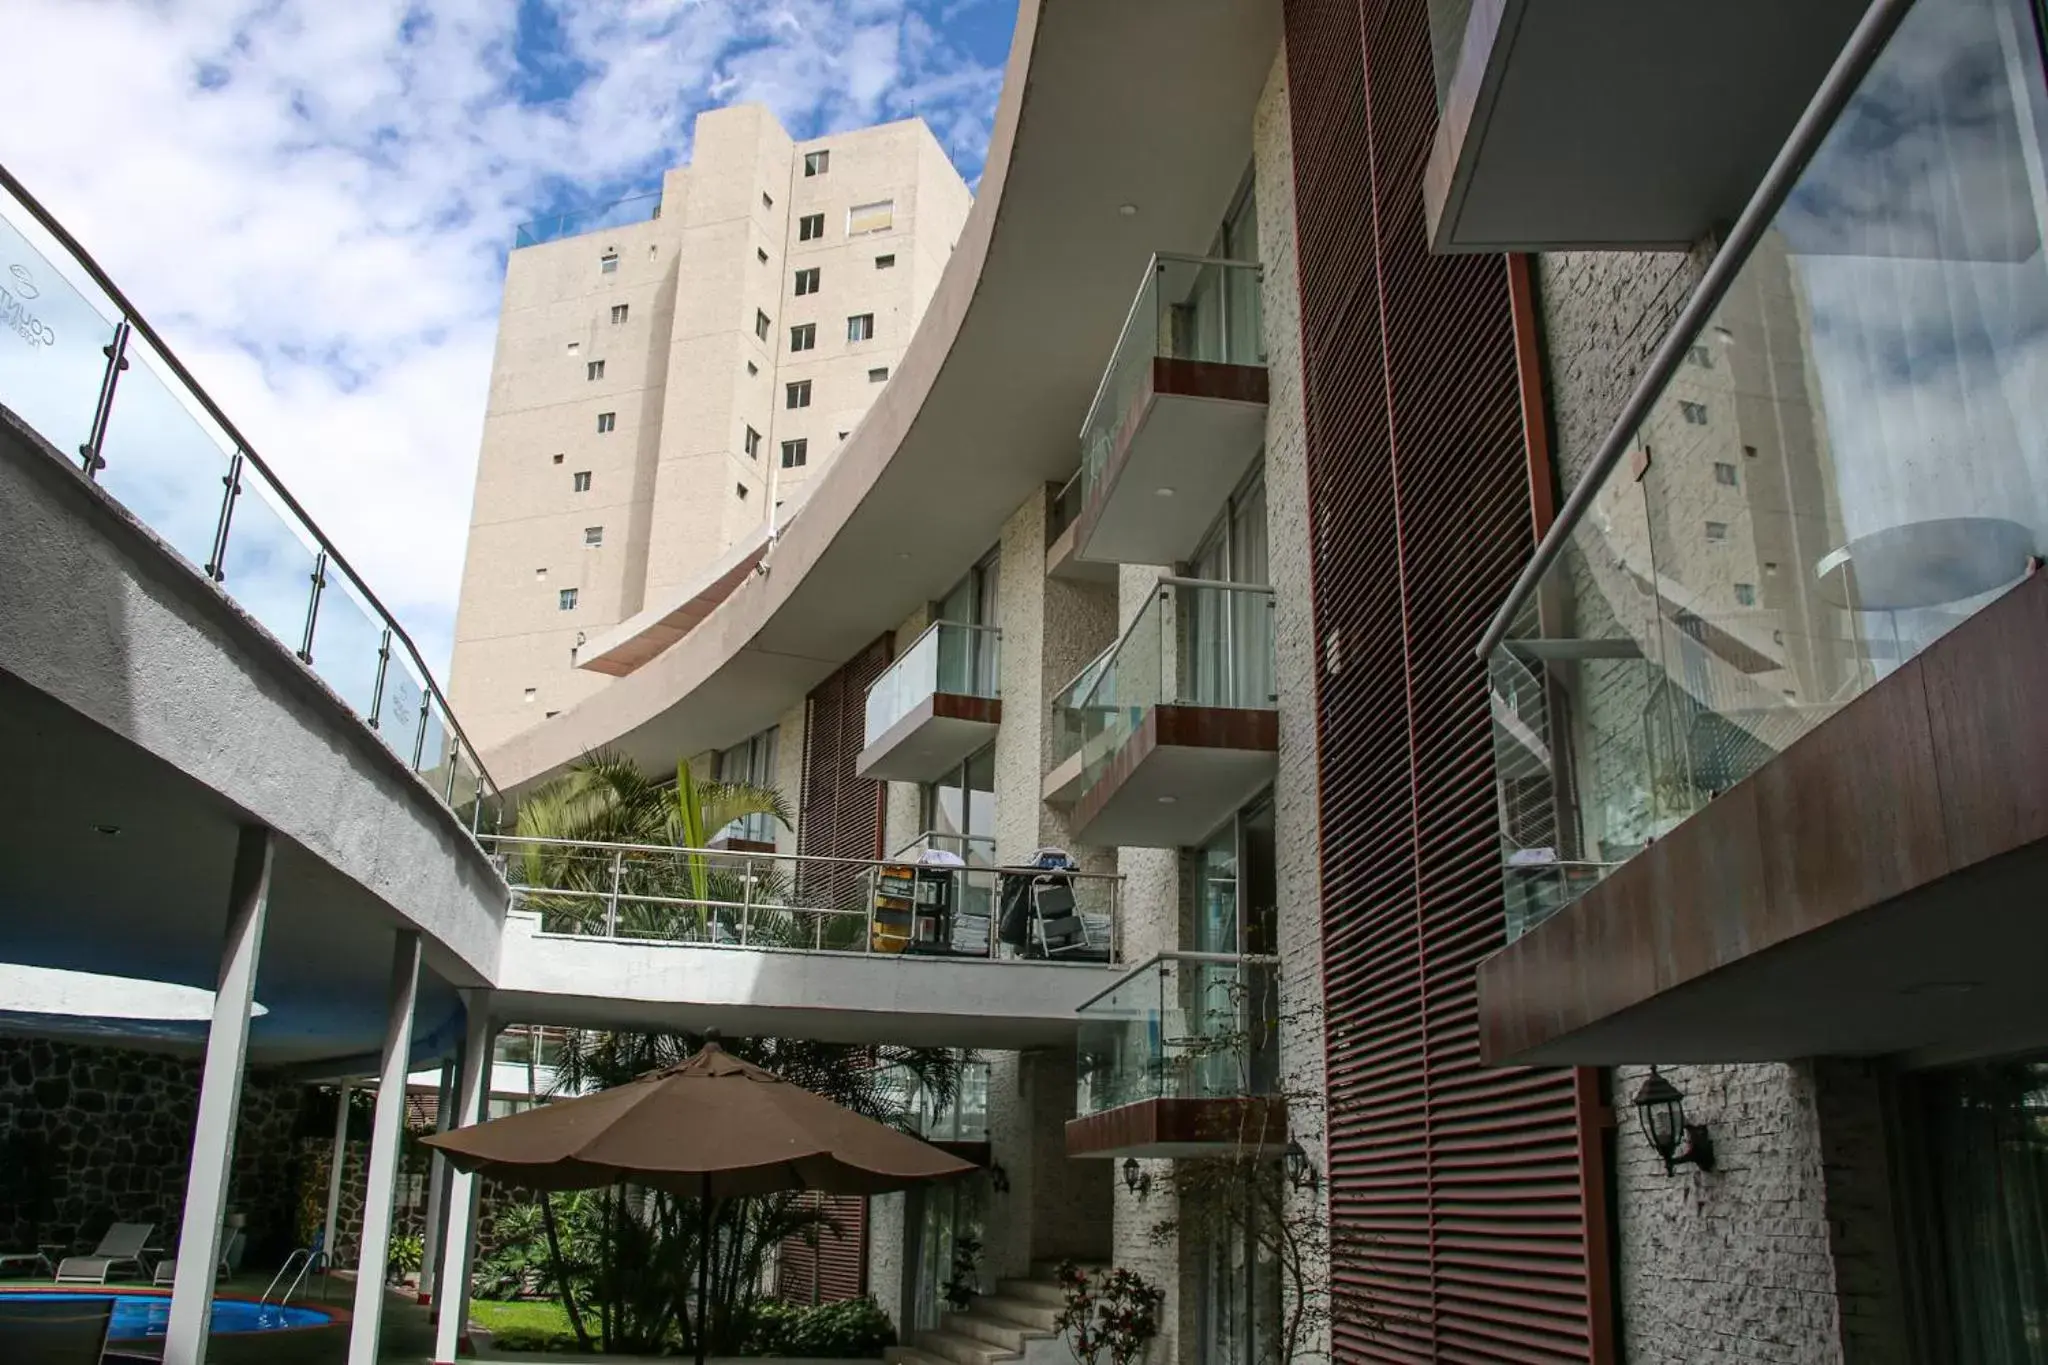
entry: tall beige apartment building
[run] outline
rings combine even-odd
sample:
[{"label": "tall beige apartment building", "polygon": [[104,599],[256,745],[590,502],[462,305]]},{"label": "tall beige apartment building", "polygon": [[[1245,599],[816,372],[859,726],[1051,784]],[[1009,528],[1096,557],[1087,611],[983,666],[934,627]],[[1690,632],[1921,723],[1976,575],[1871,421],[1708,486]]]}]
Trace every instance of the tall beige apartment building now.
[{"label": "tall beige apartment building", "polygon": [[450,689],[471,739],[484,750],[603,689],[610,677],[575,665],[578,647],[692,585],[816,478],[886,384],[933,293],[971,205],[971,194],[924,122],[914,119],[796,143],[764,107],[739,105],[698,116],[690,164],[666,172],[661,192],[586,221],[625,223],[583,230],[578,220],[533,224],[510,253],[457,619]]}]

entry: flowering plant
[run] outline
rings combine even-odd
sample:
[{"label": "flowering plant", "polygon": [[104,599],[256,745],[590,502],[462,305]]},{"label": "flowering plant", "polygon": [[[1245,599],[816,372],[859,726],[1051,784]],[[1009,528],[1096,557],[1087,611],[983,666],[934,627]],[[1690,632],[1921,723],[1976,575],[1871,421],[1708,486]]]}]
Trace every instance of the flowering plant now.
[{"label": "flowering plant", "polygon": [[1109,1365],[1134,1365],[1160,1330],[1159,1313],[1165,1294],[1134,1272],[1121,1267],[1103,1271],[1086,1272],[1069,1259],[1060,1264],[1057,1274],[1065,1304],[1055,1318],[1054,1329],[1062,1335],[1079,1365],[1100,1365],[1106,1356]]}]

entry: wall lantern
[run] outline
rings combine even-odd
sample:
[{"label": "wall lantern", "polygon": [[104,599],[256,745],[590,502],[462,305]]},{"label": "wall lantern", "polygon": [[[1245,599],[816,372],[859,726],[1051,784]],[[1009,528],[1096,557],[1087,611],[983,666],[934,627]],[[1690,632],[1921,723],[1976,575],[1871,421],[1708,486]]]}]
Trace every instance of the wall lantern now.
[{"label": "wall lantern", "polygon": [[1653,1066],[1648,1077],[1638,1089],[1633,1100],[1643,1134],[1663,1162],[1667,1175],[1673,1174],[1677,1165],[1692,1164],[1705,1173],[1715,1168],[1713,1147],[1705,1126],[1686,1123],[1683,1105],[1684,1095]]},{"label": "wall lantern", "polygon": [[1151,1174],[1142,1171],[1137,1160],[1133,1158],[1127,1158],[1122,1167],[1123,1180],[1128,1191],[1141,1199],[1148,1195],[1152,1184]]},{"label": "wall lantern", "polygon": [[1290,1185],[1298,1191],[1314,1192],[1320,1185],[1321,1176],[1308,1154],[1298,1141],[1291,1141],[1283,1156],[1284,1169]]},{"label": "wall lantern", "polygon": [[987,1172],[993,1192],[999,1194],[1007,1194],[1010,1190],[1011,1184],[1005,1167],[999,1163],[991,1163],[987,1168]]}]

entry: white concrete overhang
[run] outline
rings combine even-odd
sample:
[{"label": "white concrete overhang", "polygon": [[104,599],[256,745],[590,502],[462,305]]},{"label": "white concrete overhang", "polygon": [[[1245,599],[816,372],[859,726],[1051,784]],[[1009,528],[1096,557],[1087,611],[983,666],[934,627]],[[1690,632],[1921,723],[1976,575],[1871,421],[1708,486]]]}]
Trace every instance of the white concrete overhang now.
[{"label": "white concrete overhang", "polygon": [[714,1026],[733,1036],[778,1036],[826,1041],[1013,1050],[1075,1044],[1079,1006],[1102,991],[1118,969],[1104,965],[753,949],[543,934],[538,914],[517,910],[509,915],[493,1009],[504,1018],[585,1028],[700,1031]]},{"label": "white concrete overhang", "polygon": [[809,490],[799,490],[779,512],[780,522],[775,528],[764,523],[688,582],[667,592],[656,602],[576,649],[575,661],[578,668],[615,676],[631,674],[689,633],[753,574],[761,573],[777,539],[789,527]]},{"label": "white concrete overhang", "polygon": [[1111,564],[1172,565],[1190,560],[1263,445],[1267,404],[1267,373],[1265,367],[1154,358],[1129,409],[1122,416],[1107,460],[1075,525],[1074,553],[1080,560]]},{"label": "white concrete overhang", "polygon": [[878,736],[871,737],[856,761],[856,776],[870,780],[902,782],[932,782],[992,741],[1001,723],[1001,703],[999,699],[935,691],[921,700]]},{"label": "white concrete overhang", "polygon": [[1432,244],[1439,251],[1685,248],[1736,219],[1866,10],[1868,0],[1570,0],[1472,0],[1425,179],[1424,194]]},{"label": "white concrete overhang", "polygon": [[655,769],[766,728],[847,659],[942,592],[998,538],[1005,519],[1041,486],[1073,471],[1080,427],[1130,305],[1130,286],[1153,251],[1200,252],[1209,246],[1250,161],[1253,108],[1279,46],[1279,5],[1269,0],[1133,0],[1127,3],[1043,5],[1023,0],[978,198],[927,311],[890,383],[818,480],[805,512],[779,539],[763,573],[749,576],[677,643],[591,699],[488,753],[485,762],[508,794],[531,787],[594,748],[611,747]]},{"label": "white concrete overhang", "polygon": [[1277,770],[1277,713],[1272,710],[1169,705],[1152,706],[1100,773],[1076,799],[1069,820],[1076,843],[1113,847],[1183,847],[1197,844],[1272,781]]}]

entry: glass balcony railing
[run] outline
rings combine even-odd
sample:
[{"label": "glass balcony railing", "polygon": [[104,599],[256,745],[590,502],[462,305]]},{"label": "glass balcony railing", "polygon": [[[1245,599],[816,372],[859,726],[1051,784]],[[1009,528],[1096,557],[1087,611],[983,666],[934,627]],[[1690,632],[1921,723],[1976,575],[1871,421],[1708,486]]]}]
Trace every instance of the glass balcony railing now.
[{"label": "glass balcony railing", "polygon": [[581,210],[543,217],[518,226],[515,233],[514,249],[529,247],[588,233],[660,218],[662,196],[660,192],[652,192]]},{"label": "glass balcony railing", "polygon": [[2048,112],[2030,8],[2019,0],[1922,0],[1905,18],[1713,305],[1664,357],[1670,373],[1541,578],[1503,611],[1504,637],[1489,659],[1510,936],[1524,932],[1826,720],[2027,575],[2048,543],[2048,393],[2039,359],[2048,329],[2048,213],[2039,150]]},{"label": "glass balcony railing", "polygon": [[[1277,705],[1274,677],[1273,590],[1270,586],[1164,577],[1110,654],[1098,663],[1093,681],[1076,700],[1055,700],[1056,728],[1063,744],[1069,735],[1084,758],[1081,784],[1091,786],[1151,708],[1164,704],[1268,710]],[[1074,686],[1088,680],[1086,671]]]},{"label": "glass balcony railing", "polygon": [[[472,830],[496,828],[502,801],[411,639],[271,470],[90,257],[8,172],[0,173],[0,400],[203,576],[210,578],[375,731]],[[55,263],[32,243],[40,236],[55,244]]]},{"label": "glass balcony railing", "polygon": [[1260,293],[1262,268],[1258,263],[1162,254],[1152,257],[1082,429],[1081,503],[1092,499],[1135,401],[1143,390],[1154,360],[1162,358],[1263,367],[1267,361],[1263,350]]},{"label": "glass balcony railing", "polygon": [[872,744],[921,703],[938,693],[995,699],[999,697],[1000,633],[996,628],[940,620],[929,626],[870,688],[866,699],[865,744]]},{"label": "glass balcony railing", "polygon": [[1115,645],[1106,648],[1085,666],[1068,685],[1055,694],[1051,709],[1054,722],[1053,761],[1055,766],[1065,762],[1083,748],[1089,728],[1086,706],[1091,700],[1097,681],[1115,655]]},{"label": "glass balcony railing", "polygon": [[1176,1098],[1224,1098],[1271,1095],[1277,1091],[1279,1048],[1278,962],[1276,958],[1178,952],[1162,954],[1138,966],[1079,1009],[1077,1115],[1084,1116],[1147,1100]]}]

